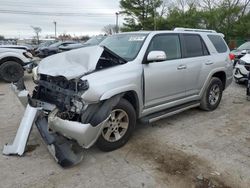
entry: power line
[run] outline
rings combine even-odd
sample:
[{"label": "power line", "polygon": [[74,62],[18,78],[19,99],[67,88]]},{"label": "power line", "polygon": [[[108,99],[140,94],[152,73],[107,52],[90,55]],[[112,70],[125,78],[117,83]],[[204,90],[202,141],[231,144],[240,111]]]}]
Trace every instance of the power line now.
[{"label": "power line", "polygon": [[54,5],[56,4],[50,5],[52,4],[47,5],[45,4],[41,5],[37,4],[38,5],[34,4],[32,5],[28,4],[30,5],[24,4],[9,4],[1,3],[1,6],[4,6],[14,8],[40,8],[45,9],[43,8],[50,9],[59,9],[57,8],[72,9],[70,10],[74,9],[75,10],[76,8],[80,10],[103,10],[103,8],[92,7],[82,8],[78,6],[74,6],[62,5]]},{"label": "power line", "polygon": [[63,12],[37,12],[31,11],[15,10],[6,10],[0,9],[0,13],[7,14],[20,14],[27,15],[44,16],[68,16],[89,17],[113,17],[114,15],[115,14],[107,13],[79,13]]}]

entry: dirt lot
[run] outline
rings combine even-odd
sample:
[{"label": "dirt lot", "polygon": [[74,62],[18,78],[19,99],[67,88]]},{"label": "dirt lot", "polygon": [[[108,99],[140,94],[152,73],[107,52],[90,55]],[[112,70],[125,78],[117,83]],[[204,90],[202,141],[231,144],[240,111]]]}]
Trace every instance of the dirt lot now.
[{"label": "dirt lot", "polygon": [[[220,107],[212,112],[204,112],[197,109],[193,109],[157,122],[150,125],[138,125],[136,130],[133,136],[127,145],[117,151],[106,153],[100,151],[95,147],[93,147],[85,153],[85,157],[81,164],[69,169],[63,169],[58,166],[47,150],[40,137],[38,131],[34,128],[30,137],[28,145],[28,151],[24,157],[8,156],[0,155],[0,166],[1,170],[0,177],[1,187],[68,187],[155,187],[188,188],[228,187],[235,188],[239,187],[250,188],[250,103],[245,100],[245,91],[244,87],[233,83],[225,92]],[[2,149],[4,144],[13,140],[23,113],[24,109],[14,95],[10,92],[9,85],[0,81],[0,148]],[[25,77],[28,87],[32,87],[32,82],[30,76]]]}]

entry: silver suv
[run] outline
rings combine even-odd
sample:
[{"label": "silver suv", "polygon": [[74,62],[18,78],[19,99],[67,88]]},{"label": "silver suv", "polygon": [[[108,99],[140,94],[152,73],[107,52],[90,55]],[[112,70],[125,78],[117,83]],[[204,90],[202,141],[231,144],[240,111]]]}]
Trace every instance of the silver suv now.
[{"label": "silver suv", "polygon": [[[28,96],[28,103],[25,114],[26,122],[20,125],[20,132],[27,132],[35,119],[37,127],[48,146],[51,152],[62,166],[69,166],[80,161],[82,148],[88,148],[95,143],[101,150],[110,151],[119,148],[127,142],[135,127],[137,120],[145,123],[149,123],[194,107],[199,107],[204,110],[211,111],[218,107],[224,90],[232,82],[233,74],[233,64],[229,56],[229,51],[222,34],[209,30],[203,30],[178,28],[173,31],[155,31],[149,32],[145,31],[139,32],[124,33],[111,36],[106,39],[98,46],[87,47],[52,56],[43,60],[34,71],[34,80],[37,85],[34,90],[32,96]],[[26,95],[21,96],[20,91],[24,89],[24,84],[20,82],[13,86],[23,104],[26,104]],[[20,146],[13,149],[14,144],[5,146],[4,154],[22,153],[24,149],[20,151]],[[18,141],[24,144],[27,139]]]}]

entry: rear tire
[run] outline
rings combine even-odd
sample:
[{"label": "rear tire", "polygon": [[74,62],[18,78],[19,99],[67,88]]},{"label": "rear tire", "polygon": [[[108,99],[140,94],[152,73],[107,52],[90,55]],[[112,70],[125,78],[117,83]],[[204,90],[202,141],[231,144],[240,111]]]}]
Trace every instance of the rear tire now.
[{"label": "rear tire", "polygon": [[4,81],[9,82],[15,82],[17,81],[24,76],[24,70],[22,66],[18,63],[14,61],[7,61],[0,65],[0,76]]},{"label": "rear tire", "polygon": [[126,144],[134,129],[136,124],[136,115],[135,111],[133,107],[127,100],[123,99],[120,100],[120,101],[113,109],[110,117],[104,126],[104,127],[101,134],[96,143],[97,146],[100,150],[105,151],[110,151],[115,150],[121,147]]},{"label": "rear tire", "polygon": [[216,109],[220,103],[222,96],[223,90],[223,86],[222,81],[218,78],[217,77],[213,77],[210,81],[208,86],[202,97],[200,107],[203,110],[208,111],[212,111]]}]

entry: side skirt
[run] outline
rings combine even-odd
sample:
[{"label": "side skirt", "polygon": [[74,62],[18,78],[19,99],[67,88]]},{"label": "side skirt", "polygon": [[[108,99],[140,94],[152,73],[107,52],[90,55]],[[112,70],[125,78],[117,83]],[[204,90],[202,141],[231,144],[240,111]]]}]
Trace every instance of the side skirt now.
[{"label": "side skirt", "polygon": [[173,115],[178,113],[182,112],[191,108],[197,107],[201,104],[200,103],[199,101],[195,101],[187,103],[171,108],[158,112],[151,114],[140,119],[141,122],[144,123],[151,123],[156,121]]}]

